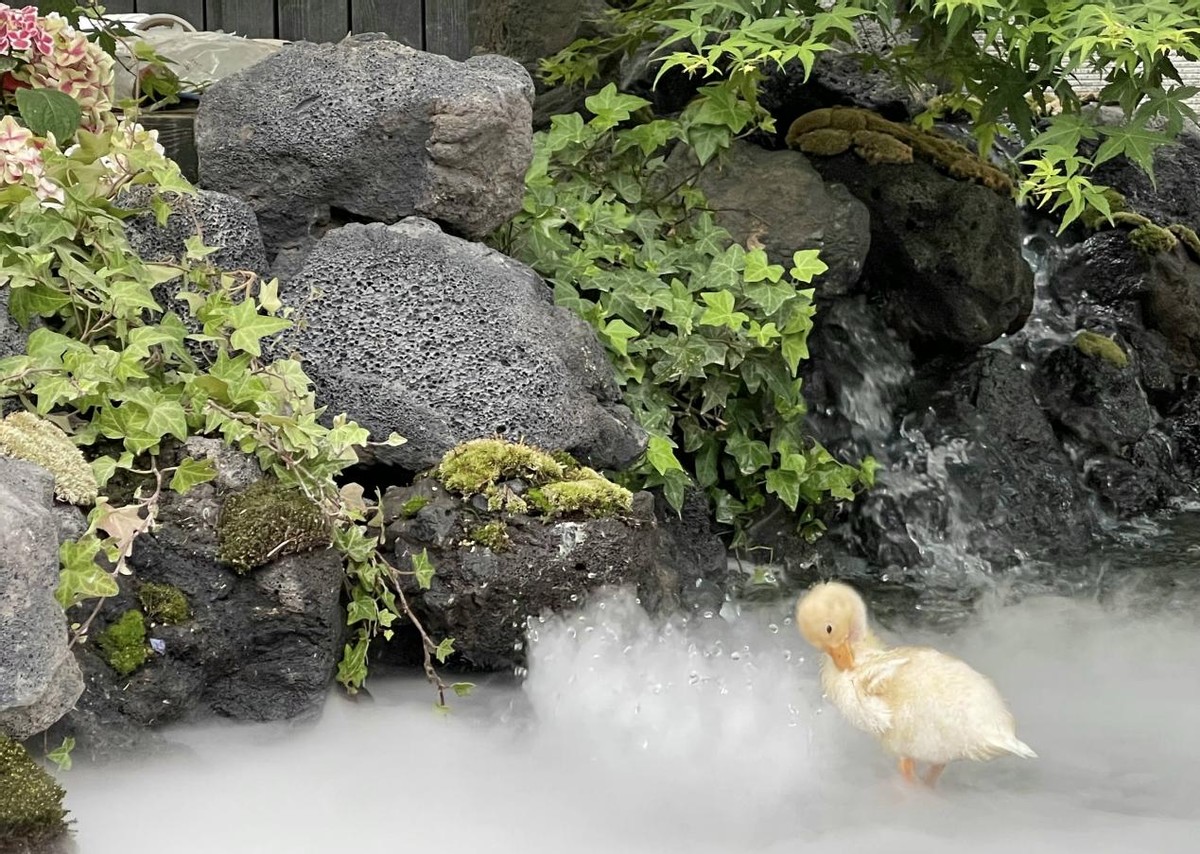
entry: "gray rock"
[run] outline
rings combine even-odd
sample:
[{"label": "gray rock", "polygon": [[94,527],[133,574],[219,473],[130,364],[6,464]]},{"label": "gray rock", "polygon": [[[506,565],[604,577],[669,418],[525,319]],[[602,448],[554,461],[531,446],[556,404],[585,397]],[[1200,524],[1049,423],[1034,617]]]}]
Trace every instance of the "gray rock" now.
[{"label": "gray rock", "polygon": [[9,313],[9,287],[2,287],[0,291],[0,358],[16,355],[20,355],[26,353],[27,333],[21,329],[17,322]]},{"label": "gray rock", "polygon": [[303,322],[272,345],[280,352],[297,352],[330,414],[346,412],[380,441],[394,431],[408,439],[403,447],[376,449],[378,461],[417,471],[434,465],[448,449],[466,440],[496,434],[570,452],[594,466],[619,468],[633,461],[644,449],[645,435],[621,402],[610,362],[590,326],[565,309],[554,305],[547,285],[527,267],[487,247],[444,234],[428,220],[412,218],[391,227],[353,224],[329,233],[316,247],[300,273],[281,288],[282,299],[297,306],[317,287],[323,293],[303,309]]},{"label": "gray rock", "polygon": [[[719,611],[728,581],[725,549],[713,529],[702,494],[686,505],[682,518],[656,515],[654,498],[646,492],[635,496],[632,519],[577,519],[552,521],[515,515],[504,518],[511,545],[498,553],[479,545],[461,545],[473,526],[483,523],[476,509],[442,492],[413,519],[393,523],[387,531],[399,566],[407,566],[412,554],[427,550],[436,571],[430,590],[421,592],[412,581],[408,594],[427,631],[434,637],[454,637],[457,663],[490,670],[506,670],[526,663],[524,641],[528,618],[580,608],[592,591],[621,586],[636,587],[644,608],[653,613]],[[451,521],[457,535],[447,539],[425,539],[432,530],[419,519],[426,512]],[[388,650],[384,654],[400,658],[405,650]],[[407,494],[420,494],[419,483]]]},{"label": "gray rock", "polygon": [[1033,305],[1033,273],[1020,251],[1020,216],[1013,202],[977,184],[947,177],[927,163],[870,166],[851,154],[830,158],[815,158],[813,164],[826,180],[844,183],[870,210],[871,242],[866,271],[870,290],[883,296],[891,319],[901,333],[914,342],[949,349],[972,349],[1021,328]]},{"label": "gray rock", "polygon": [[340,555],[329,549],[287,556],[242,576],[215,560],[217,541],[215,527],[224,493],[212,482],[195,487],[182,497],[171,493],[163,501],[159,529],[138,539],[131,561],[134,575],[121,579],[121,593],[106,602],[92,631],[96,635],[130,608],[137,608],[136,587],[145,581],[175,585],[188,599],[192,618],[175,626],[147,623],[147,637],[156,648],[144,666],[122,678],[98,656],[92,643],[76,650],[88,686],[77,707],[53,728],[51,737],[74,736],[82,753],[96,758],[159,745],[160,740],[154,729],[170,722],[215,714],[240,720],[261,721],[307,718],[319,713],[331,685],[345,637],[345,615],[340,603],[343,575]]},{"label": "gray rock", "polygon": [[18,740],[46,730],[69,710],[83,691],[82,677],[67,646],[67,620],[54,596],[59,574],[59,524],[53,510],[53,476],[32,463],[0,457],[0,732]]},{"label": "gray rock", "polygon": [[1153,161],[1155,178],[1154,182],[1135,164],[1123,157],[1112,159],[1100,165],[1093,173],[1093,178],[1097,183],[1112,187],[1124,195],[1128,207],[1163,226],[1179,223],[1200,231],[1200,199],[1196,192],[1196,177],[1200,170],[1200,137],[1193,132],[1183,134],[1176,143],[1156,148]]},{"label": "gray rock", "polygon": [[[201,189],[196,197],[180,195],[175,198],[171,214],[164,226],[159,226],[152,213],[143,214],[126,222],[126,233],[132,247],[144,261],[161,262],[181,259],[186,252],[185,241],[196,236],[201,236],[206,245],[218,249],[207,258],[218,269],[229,271],[250,271],[264,277],[269,271],[261,234],[252,208],[244,200],[225,194]],[[149,192],[139,186],[121,196],[121,203],[133,206],[144,206],[148,201]]]},{"label": "gray rock", "polygon": [[705,169],[698,182],[719,222],[743,246],[749,239],[761,243],[772,263],[791,268],[793,252],[803,249],[818,249],[829,270],[814,282],[820,297],[847,293],[860,278],[870,244],[870,219],[866,206],[839,184],[826,185],[802,154],[790,150],[770,151],[746,141],[736,142],[720,169]]},{"label": "gray rock", "polygon": [[202,186],[248,200],[257,212],[269,258],[285,248],[303,247],[335,217],[390,222],[415,213],[436,220],[458,233],[479,238],[496,228],[521,209],[525,174],[532,157],[531,103],[534,89],[528,73],[516,62],[499,56],[478,56],[461,63],[366,34],[333,45],[294,44],[246,70],[217,82],[205,92],[196,119],[196,137]]}]

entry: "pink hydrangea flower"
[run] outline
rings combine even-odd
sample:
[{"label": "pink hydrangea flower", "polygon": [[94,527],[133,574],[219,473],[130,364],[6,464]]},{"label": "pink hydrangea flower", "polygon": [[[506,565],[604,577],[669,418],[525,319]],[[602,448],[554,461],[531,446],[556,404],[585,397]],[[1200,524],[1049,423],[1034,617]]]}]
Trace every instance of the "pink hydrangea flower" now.
[{"label": "pink hydrangea flower", "polygon": [[53,48],[53,38],[42,26],[36,7],[26,6],[19,9],[0,3],[0,52],[24,52],[33,51],[40,54],[50,53]]},{"label": "pink hydrangea flower", "polygon": [[28,129],[22,126],[11,116],[4,116],[0,121],[0,186],[23,185],[31,187],[45,207],[61,207],[65,200],[64,189],[45,176],[45,167],[38,141]]}]

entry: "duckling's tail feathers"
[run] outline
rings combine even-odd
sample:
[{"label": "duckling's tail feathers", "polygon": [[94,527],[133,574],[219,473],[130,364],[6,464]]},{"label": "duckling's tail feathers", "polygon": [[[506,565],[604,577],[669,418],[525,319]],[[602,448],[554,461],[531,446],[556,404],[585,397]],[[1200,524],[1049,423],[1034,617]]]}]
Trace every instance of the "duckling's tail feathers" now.
[{"label": "duckling's tail feathers", "polygon": [[1034,750],[1014,736],[1008,736],[1004,741],[996,745],[999,749],[1018,757],[1028,759],[1038,758]]}]

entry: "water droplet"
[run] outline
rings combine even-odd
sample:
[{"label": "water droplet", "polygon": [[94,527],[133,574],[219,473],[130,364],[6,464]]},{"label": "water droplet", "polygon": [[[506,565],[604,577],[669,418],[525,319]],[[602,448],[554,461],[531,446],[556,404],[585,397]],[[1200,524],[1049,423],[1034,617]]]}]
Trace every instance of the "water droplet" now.
[{"label": "water droplet", "polygon": [[769,631],[773,634],[779,633],[779,627],[776,623],[772,623],[768,625]]}]

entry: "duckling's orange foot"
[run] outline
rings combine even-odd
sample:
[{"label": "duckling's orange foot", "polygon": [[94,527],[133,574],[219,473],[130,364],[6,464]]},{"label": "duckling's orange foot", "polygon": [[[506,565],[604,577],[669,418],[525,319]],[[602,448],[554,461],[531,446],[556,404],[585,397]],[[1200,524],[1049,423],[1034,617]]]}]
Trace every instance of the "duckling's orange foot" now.
[{"label": "duckling's orange foot", "polygon": [[928,787],[934,788],[938,780],[947,766],[944,764],[932,764],[922,779]]},{"label": "duckling's orange foot", "polygon": [[910,783],[916,783],[917,779],[915,767],[915,762],[911,759],[903,756],[899,761],[899,769],[901,774],[906,781]]}]

